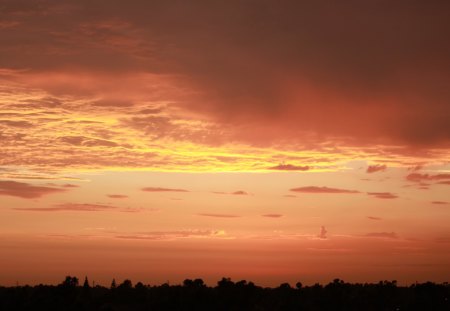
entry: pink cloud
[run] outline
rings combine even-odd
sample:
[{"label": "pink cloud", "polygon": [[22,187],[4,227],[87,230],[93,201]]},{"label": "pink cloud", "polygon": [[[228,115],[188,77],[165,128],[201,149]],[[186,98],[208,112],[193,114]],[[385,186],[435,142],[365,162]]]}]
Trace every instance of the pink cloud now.
[{"label": "pink cloud", "polygon": [[359,192],[360,191],[335,188],[324,187],[310,186],[305,186],[307,187],[303,187],[293,188],[289,190],[293,192],[306,193],[325,193],[336,194],[340,194],[361,193]]},{"label": "pink cloud", "polygon": [[427,174],[416,173],[412,173],[406,176],[407,181],[408,180],[414,182],[428,181],[432,181],[446,179],[450,179],[450,174],[446,173],[442,173],[433,175]]},{"label": "pink cloud", "polygon": [[380,165],[376,164],[378,165],[372,165],[368,166],[366,172],[369,173],[373,173],[378,172],[385,171],[387,167],[386,165]]},{"label": "pink cloud", "polygon": [[443,201],[432,201],[431,204],[440,205],[444,205],[449,204],[449,202]]},{"label": "pink cloud", "polygon": [[146,187],[141,189],[141,190],[147,192],[189,192],[188,190],[182,189],[171,188],[153,187]]},{"label": "pink cloud", "polygon": [[238,195],[249,195],[249,193],[245,191],[241,190],[237,190],[239,191],[229,192],[213,191],[212,193],[217,194],[221,194]]},{"label": "pink cloud", "polygon": [[398,196],[389,192],[368,192],[367,194],[371,196],[373,196],[377,198],[384,199],[393,199],[398,198]]},{"label": "pink cloud", "polygon": [[368,219],[373,220],[378,220],[376,221],[381,220],[381,218],[372,216],[367,216]]},{"label": "pink cloud", "polygon": [[273,218],[279,218],[284,216],[281,214],[265,214],[260,216],[264,217]]},{"label": "pink cloud", "polygon": [[448,181],[443,181],[437,182],[437,184],[446,185],[450,185],[450,180],[446,180]]},{"label": "pink cloud", "polygon": [[12,181],[0,181],[0,195],[14,196],[17,197],[28,199],[38,198],[49,194],[63,192],[67,190],[57,188],[41,186],[36,186],[29,184],[20,182]]},{"label": "pink cloud", "polygon": [[398,237],[398,235],[394,232],[371,232],[373,233],[368,233],[365,235],[366,237],[383,238],[397,239]]},{"label": "pink cloud", "polygon": [[230,194],[237,195],[249,195],[246,191],[238,190],[239,191],[235,191]]},{"label": "pink cloud", "polygon": [[122,208],[110,205],[82,203],[65,203],[63,204],[59,204],[52,207],[36,208],[13,208],[14,210],[25,211],[48,212],[62,212],[66,211],[85,212],[104,212],[108,211],[123,212],[139,212],[144,210],[136,208]]},{"label": "pink cloud", "polygon": [[300,166],[288,164],[279,164],[279,165],[267,168],[270,170],[290,171],[306,171],[310,169],[310,167],[308,166]]},{"label": "pink cloud", "polygon": [[236,218],[241,217],[241,216],[229,214],[223,214],[207,213],[201,213],[196,215],[201,216],[209,217],[226,218]]},{"label": "pink cloud", "polygon": [[66,184],[62,185],[62,187],[67,188],[78,188],[79,186],[80,185],[69,184]]},{"label": "pink cloud", "polygon": [[115,194],[108,194],[107,197],[115,199],[124,199],[129,197],[127,195]]}]

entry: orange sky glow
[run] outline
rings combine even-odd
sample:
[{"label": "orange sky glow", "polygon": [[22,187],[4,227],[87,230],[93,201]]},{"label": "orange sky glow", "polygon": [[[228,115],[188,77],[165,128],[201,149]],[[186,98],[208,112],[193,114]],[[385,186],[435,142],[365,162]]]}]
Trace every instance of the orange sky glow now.
[{"label": "orange sky glow", "polygon": [[188,278],[202,278],[211,286],[222,277],[250,280],[260,285],[275,286],[283,282],[313,284],[339,278],[352,282],[396,280],[401,284],[428,281],[450,281],[450,57],[450,3],[414,1],[351,1],[343,3],[324,1],[150,1],[0,0],[0,285],[58,283],[67,275],[86,276],[103,286],[126,278],[151,284],[179,283]]}]

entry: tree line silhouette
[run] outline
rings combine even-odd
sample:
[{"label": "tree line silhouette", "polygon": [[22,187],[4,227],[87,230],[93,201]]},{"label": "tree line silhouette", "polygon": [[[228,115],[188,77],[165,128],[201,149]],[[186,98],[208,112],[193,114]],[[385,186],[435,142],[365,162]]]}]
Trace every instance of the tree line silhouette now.
[{"label": "tree line silhouette", "polygon": [[109,288],[100,285],[90,286],[87,276],[81,286],[77,277],[67,276],[62,283],[56,286],[50,285],[0,287],[0,311],[31,310],[61,311],[84,310],[118,311],[163,310],[223,311],[306,310],[363,310],[367,311],[376,310],[430,310],[450,310],[450,286],[447,282],[440,284],[430,282],[414,284],[410,286],[397,286],[397,281],[381,281],[377,283],[349,283],[336,279],[325,285],[317,284],[304,287],[300,281],[293,288],[286,282],[275,288],[265,288],[243,280],[234,282],[229,278],[222,278],[215,287],[208,287],[202,279],[187,279],[180,285],[163,284],[156,286],[145,285],[139,282],[134,285],[128,279],[117,285],[114,279]]}]

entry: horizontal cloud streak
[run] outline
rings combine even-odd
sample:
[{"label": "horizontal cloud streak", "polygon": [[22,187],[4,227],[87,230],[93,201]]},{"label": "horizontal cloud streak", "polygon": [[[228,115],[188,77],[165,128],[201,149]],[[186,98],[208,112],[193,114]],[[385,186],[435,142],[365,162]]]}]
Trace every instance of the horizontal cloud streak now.
[{"label": "horizontal cloud streak", "polygon": [[388,192],[369,192],[367,193],[370,197],[371,196],[381,199],[395,199],[399,197],[395,194]]},{"label": "horizontal cloud streak", "polygon": [[41,186],[36,186],[25,183],[12,181],[0,181],[0,195],[12,196],[27,199],[39,198],[46,195],[63,192],[66,190],[57,188]]},{"label": "horizontal cloud streak", "polygon": [[140,189],[145,192],[189,192],[188,190],[182,189],[171,188],[153,187],[147,187]]},{"label": "horizontal cloud streak", "polygon": [[305,193],[334,194],[346,194],[361,193],[359,192],[360,191],[335,188],[326,187],[310,186],[305,186],[307,187],[303,187],[293,188],[289,191],[301,193]]}]

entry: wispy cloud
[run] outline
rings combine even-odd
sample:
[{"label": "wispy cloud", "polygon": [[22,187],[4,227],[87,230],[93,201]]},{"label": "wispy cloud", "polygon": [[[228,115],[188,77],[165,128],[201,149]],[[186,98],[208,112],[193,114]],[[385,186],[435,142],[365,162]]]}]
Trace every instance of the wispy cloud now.
[{"label": "wispy cloud", "polygon": [[321,193],[328,194],[326,193],[335,194],[343,194],[360,193],[358,192],[360,191],[335,188],[326,187],[310,186],[305,186],[307,187],[303,187],[293,188],[289,190],[293,192],[304,193]]},{"label": "wispy cloud", "polygon": [[280,218],[284,216],[281,214],[264,214],[260,216],[263,216],[261,217],[274,218]]},{"label": "wispy cloud", "polygon": [[81,212],[127,212],[125,213],[134,212],[140,212],[144,210],[140,208],[123,208],[115,206],[99,204],[95,204],[83,203],[84,204],[76,203],[66,203],[64,204],[59,204],[52,207],[23,208],[14,208],[12,209],[22,211],[45,212],[62,212],[66,211]]},{"label": "wispy cloud", "polygon": [[431,204],[439,205],[443,205],[450,204],[449,202],[443,201],[432,201]]},{"label": "wispy cloud", "polygon": [[367,216],[368,219],[373,220],[377,220],[375,221],[382,220],[382,218],[378,217],[371,216]]},{"label": "wispy cloud", "polygon": [[141,190],[147,192],[189,192],[188,190],[182,189],[172,188],[154,187],[146,187],[141,189]]},{"label": "wispy cloud", "polygon": [[107,197],[115,199],[124,199],[129,197],[127,195],[117,194],[108,194]]},{"label": "wispy cloud", "polygon": [[127,234],[117,235],[114,237],[121,239],[144,240],[170,240],[184,238],[209,238],[226,237],[226,234],[224,230],[180,230],[178,231],[162,231],[140,232],[131,234]]},{"label": "wispy cloud", "polygon": [[12,196],[27,199],[39,198],[46,195],[56,193],[64,192],[65,189],[56,188],[52,187],[40,186],[36,186],[29,184],[20,182],[12,181],[0,181],[0,195]]},{"label": "wispy cloud", "polygon": [[384,171],[388,168],[387,167],[386,165],[380,165],[376,164],[378,165],[372,165],[368,166],[366,172],[368,173],[372,173]]},{"label": "wispy cloud", "polygon": [[267,168],[270,170],[289,171],[307,171],[311,168],[308,166],[300,166],[289,164],[283,164],[285,163],[281,164],[271,167]]},{"label": "wispy cloud", "polygon": [[399,197],[395,194],[388,192],[367,192],[368,195],[371,196],[381,199],[395,199]]},{"label": "wispy cloud", "polygon": [[237,195],[249,195],[249,193],[245,191],[241,190],[238,190],[233,192],[229,192],[213,191],[212,193],[216,194],[220,194]]},{"label": "wispy cloud", "polygon": [[223,218],[238,218],[242,216],[230,214],[225,214],[207,213],[199,213],[198,216],[210,217]]},{"label": "wispy cloud", "polygon": [[372,233],[368,233],[364,236],[368,237],[379,238],[398,239],[398,235],[394,232],[370,232]]}]

